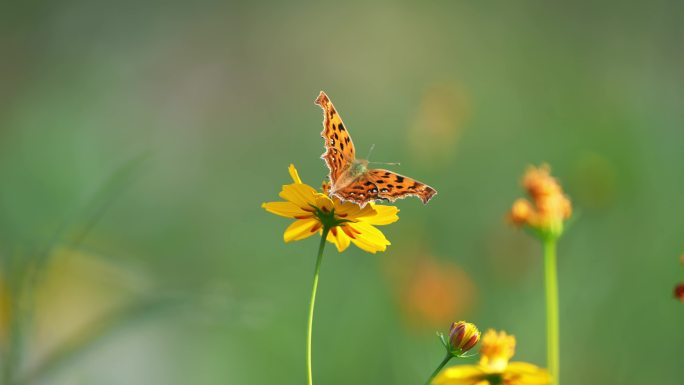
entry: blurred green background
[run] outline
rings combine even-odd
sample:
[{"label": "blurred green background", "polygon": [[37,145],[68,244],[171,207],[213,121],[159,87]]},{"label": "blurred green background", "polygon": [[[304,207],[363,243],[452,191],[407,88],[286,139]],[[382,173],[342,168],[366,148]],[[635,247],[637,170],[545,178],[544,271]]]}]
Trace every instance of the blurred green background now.
[{"label": "blurred green background", "polygon": [[397,202],[401,220],[382,229],[393,245],[384,253],[370,255],[352,247],[341,255],[330,246],[324,259],[314,327],[314,379],[319,384],[422,384],[444,354],[434,333],[465,317],[484,329],[495,327],[517,335],[517,359],[545,365],[544,308],[541,250],[535,241],[503,220],[513,200],[523,194],[518,182],[527,165],[548,162],[574,202],[576,218],[559,245],[561,312],[561,377],[564,384],[680,384],[684,374],[684,304],[672,299],[672,287],[684,277],[678,258],[684,250],[684,49],[683,3],[679,1],[574,2],[249,2],[75,1],[6,3],[0,16],[0,250],[2,260],[0,333],[6,384],[303,384],[305,377],[304,344],[307,303],[317,244],[316,238],[284,245],[281,234],[290,221],[267,214],[259,204],[276,199],[281,185],[288,182],[287,166],[294,162],[305,182],[317,186],[327,173],[322,160],[321,111],[312,101],[325,89],[348,126],[360,155],[376,143],[373,160],[403,163],[394,170],[434,185],[440,194],[425,207],[416,198]]}]

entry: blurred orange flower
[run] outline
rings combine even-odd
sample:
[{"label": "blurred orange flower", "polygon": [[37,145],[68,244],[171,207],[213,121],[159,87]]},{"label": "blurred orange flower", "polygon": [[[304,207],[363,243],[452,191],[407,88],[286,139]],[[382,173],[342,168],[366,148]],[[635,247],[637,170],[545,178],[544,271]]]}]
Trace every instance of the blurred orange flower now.
[{"label": "blurred orange flower", "polygon": [[431,257],[422,257],[411,270],[401,287],[399,302],[410,323],[414,325],[429,328],[433,330],[457,317],[461,317],[472,307],[474,300],[475,286],[468,274],[456,265],[446,262],[440,262]]},{"label": "blurred orange flower", "polygon": [[509,219],[515,224],[521,226],[525,225],[538,232],[544,237],[558,238],[563,230],[563,222],[571,217],[572,211],[572,206],[570,201],[555,178],[551,176],[549,166],[545,164],[539,167],[529,167],[522,180],[522,184],[532,201],[522,198],[515,201],[509,214]]}]

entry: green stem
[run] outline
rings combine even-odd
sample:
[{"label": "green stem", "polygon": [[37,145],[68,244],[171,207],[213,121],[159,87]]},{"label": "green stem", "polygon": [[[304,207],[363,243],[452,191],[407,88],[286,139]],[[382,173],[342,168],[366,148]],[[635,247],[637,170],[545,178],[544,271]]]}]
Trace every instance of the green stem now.
[{"label": "green stem", "polygon": [[546,239],[544,243],[545,275],[546,307],[547,335],[547,363],[548,369],[552,377],[552,384],[559,385],[559,367],[560,363],[559,356],[559,310],[558,289],[557,270],[556,243],[556,239]]},{"label": "green stem", "polygon": [[425,385],[429,385],[433,382],[432,381],[437,375],[453,356],[451,353],[448,353],[439,365],[433,372],[425,384]]},{"label": "green stem", "polygon": [[324,226],[323,229],[316,262],[309,307],[307,337],[307,348],[306,352],[307,366],[307,381],[308,385],[313,385],[312,372],[312,331],[315,302],[319,278],[319,273],[325,245],[328,233],[330,229],[328,226]]}]

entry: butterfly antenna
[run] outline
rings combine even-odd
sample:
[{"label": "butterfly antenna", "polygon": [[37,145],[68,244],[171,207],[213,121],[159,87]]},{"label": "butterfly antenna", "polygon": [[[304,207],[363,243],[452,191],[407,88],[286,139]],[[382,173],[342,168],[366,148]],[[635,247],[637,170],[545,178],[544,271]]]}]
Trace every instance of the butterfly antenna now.
[{"label": "butterfly antenna", "polygon": [[375,144],[372,144],[369,150],[368,154],[366,158],[366,160],[370,159],[370,157],[375,147]]},{"label": "butterfly antenna", "polygon": [[[388,165],[393,166],[398,166],[401,164],[397,162],[370,162],[370,161],[367,163],[372,164]],[[372,144],[369,151],[368,155],[366,158],[367,160],[370,159],[370,156],[375,147],[375,144]]]},{"label": "butterfly antenna", "polygon": [[399,166],[402,164],[398,162],[369,162],[369,164],[389,165],[392,166]]}]

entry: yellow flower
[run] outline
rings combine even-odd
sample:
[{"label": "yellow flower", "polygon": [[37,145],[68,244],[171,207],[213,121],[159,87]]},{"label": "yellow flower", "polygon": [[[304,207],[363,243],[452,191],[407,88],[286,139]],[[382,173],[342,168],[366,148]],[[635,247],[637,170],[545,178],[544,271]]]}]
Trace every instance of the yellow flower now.
[{"label": "yellow flower", "polygon": [[480,350],[481,358],[477,365],[466,365],[450,367],[445,370],[432,382],[437,385],[545,385],[550,384],[551,378],[546,370],[531,364],[522,362],[509,362],[515,351],[515,337],[508,335],[503,331],[497,332],[491,329],[483,336]]},{"label": "yellow flower", "polygon": [[294,165],[289,165],[289,171],[294,183],[283,186],[279,196],[286,201],[262,203],[262,207],[269,212],[284,217],[296,219],[284,232],[284,242],[301,240],[317,233],[323,234],[323,228],[327,226],[330,230],[326,239],[337,247],[338,251],[342,252],[352,243],[363,250],[372,253],[385,250],[390,243],[385,237],[383,233],[373,226],[390,224],[398,220],[397,214],[399,210],[393,206],[377,205],[371,202],[363,208],[356,204],[349,202],[341,202],[337,197],[331,198],[325,194],[302,182]]},{"label": "yellow flower", "polygon": [[509,214],[509,219],[516,225],[527,225],[544,237],[558,238],[562,234],[563,228],[563,221],[569,219],[572,213],[572,206],[570,201],[555,178],[550,175],[550,167],[545,164],[539,167],[529,167],[522,181],[523,186],[531,198],[532,202],[522,198],[515,201]]}]

